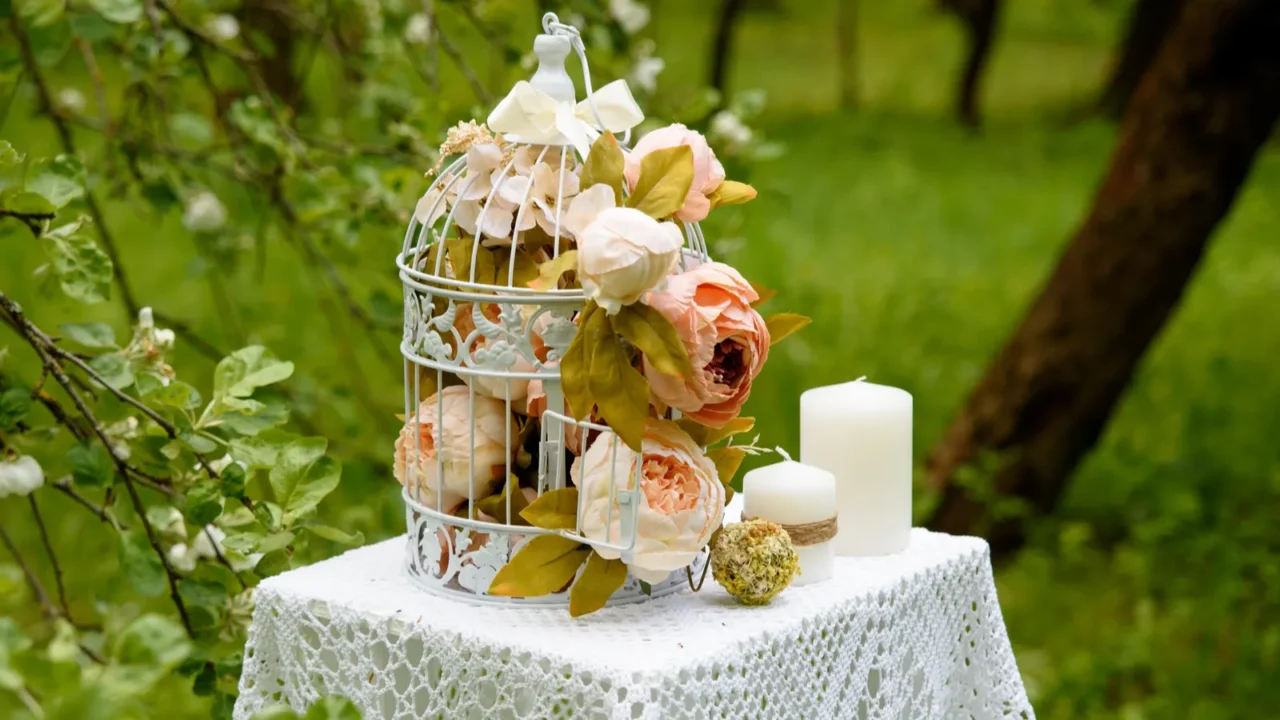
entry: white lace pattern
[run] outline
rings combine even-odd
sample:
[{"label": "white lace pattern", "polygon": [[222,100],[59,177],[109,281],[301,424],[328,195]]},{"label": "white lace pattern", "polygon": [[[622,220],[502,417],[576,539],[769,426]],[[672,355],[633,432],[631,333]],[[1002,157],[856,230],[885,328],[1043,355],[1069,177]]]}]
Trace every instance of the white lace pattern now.
[{"label": "white lace pattern", "polygon": [[914,530],[906,553],[879,558],[837,558],[836,577],[827,582],[789,589],[769,606],[751,609],[737,604],[709,578],[700,593],[684,592],[645,603],[609,608],[582,619],[571,619],[563,609],[473,606],[430,595],[412,586],[403,571],[403,538],[394,539],[264,581],[256,593],[257,606],[246,650],[236,720],[280,701],[301,710],[323,694],[344,694],[360,706],[366,720],[424,718],[529,719],[776,720],[958,718],[1033,718],[999,610],[987,546],[983,541]]}]

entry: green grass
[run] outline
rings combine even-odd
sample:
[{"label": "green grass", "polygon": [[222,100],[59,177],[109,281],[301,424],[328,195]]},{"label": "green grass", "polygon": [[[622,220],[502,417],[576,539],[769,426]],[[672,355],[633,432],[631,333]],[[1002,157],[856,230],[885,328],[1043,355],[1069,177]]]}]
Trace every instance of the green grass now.
[{"label": "green grass", "polygon": [[[861,3],[862,108],[837,113],[832,1],[790,0],[777,11],[751,13],[743,22],[731,86],[769,91],[765,133],[786,145],[786,156],[751,169],[761,199],[741,209],[725,210],[706,227],[715,255],[780,293],[770,306],[812,315],[814,326],[776,348],[747,409],[758,418],[762,444],[798,449],[798,394],[807,387],[859,377],[907,388],[916,398],[915,452],[922,461],[1022,311],[1086,210],[1111,148],[1114,128],[1100,124],[1064,125],[1063,112],[1088,102],[1105,67],[1120,10],[1118,2],[1010,1],[985,94],[991,129],[981,135],[963,131],[946,116],[960,49],[958,30],[926,2]],[[1267,679],[1280,670],[1280,632],[1273,627],[1280,598],[1275,517],[1280,510],[1280,373],[1276,300],[1280,293],[1280,156],[1263,156],[1231,216],[1219,231],[1181,306],[1147,358],[1097,447],[1076,475],[1061,512],[1038,527],[1029,550],[998,575],[1001,600],[1024,675],[1041,717],[1251,717],[1278,699]],[[316,283],[301,274],[297,254],[277,240],[270,242],[261,276],[252,261],[221,274],[239,309],[234,317],[215,309],[205,265],[175,216],[145,217],[114,201],[109,216],[140,296],[226,345],[261,341],[299,366],[291,385],[344,455],[347,480],[325,507],[328,514],[373,540],[403,531],[397,486],[361,457],[388,458],[401,398],[399,369],[378,362],[369,339],[341,323],[348,336],[336,334],[317,307]],[[655,9],[655,34],[668,65],[661,87],[671,96],[689,92],[703,77],[711,4],[664,1]],[[72,308],[37,294],[30,272],[42,261],[38,247],[3,247],[0,288],[22,300],[39,323],[49,327],[73,317]],[[395,234],[333,249],[362,299],[377,289],[398,295],[391,258],[400,238]],[[355,401],[349,360],[335,348],[352,347],[387,421],[369,423]],[[53,496],[56,545],[73,545],[90,531]],[[51,140],[15,109],[2,134],[35,150]],[[181,343],[175,364],[203,384],[210,365]],[[73,594],[115,571],[109,559],[74,578]],[[251,211],[253,188],[225,197],[233,213]],[[116,305],[105,305],[99,317],[124,326]],[[0,503],[0,516],[17,518],[23,508]],[[394,349],[393,335],[376,340]]]}]

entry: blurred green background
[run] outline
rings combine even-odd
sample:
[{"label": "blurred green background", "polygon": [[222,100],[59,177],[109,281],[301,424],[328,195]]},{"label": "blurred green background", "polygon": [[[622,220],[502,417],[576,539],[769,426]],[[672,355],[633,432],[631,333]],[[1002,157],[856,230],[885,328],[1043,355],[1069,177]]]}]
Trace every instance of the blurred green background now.
[{"label": "blurred green background", "polygon": [[[784,150],[779,157],[740,163],[761,197],[747,206],[718,211],[705,227],[714,255],[779,293],[771,308],[810,314],[815,324],[774,352],[748,406],[766,445],[798,448],[798,396],[805,388],[859,377],[906,388],[915,395],[917,458],[922,461],[1025,307],[1087,209],[1116,137],[1114,124],[1082,114],[1099,93],[1131,3],[1118,0],[1008,0],[983,91],[984,128],[976,133],[957,124],[950,111],[963,48],[960,25],[924,0],[860,3],[857,35],[858,105],[841,109],[833,0],[779,0],[750,4],[740,21],[728,79],[729,97],[758,88],[768,100],[752,127]],[[1280,700],[1280,372],[1280,153],[1262,155],[1228,220],[1219,229],[1184,301],[1142,365],[1111,424],[1076,475],[1058,512],[1036,524],[1028,547],[998,573],[1000,601],[1031,700],[1041,718],[1225,718],[1269,716]],[[395,331],[364,334],[347,319],[326,323],[315,279],[285,243],[256,241],[252,222],[214,246],[193,242],[181,225],[181,207],[158,215],[116,196],[105,207],[138,297],[225,348],[259,341],[299,367],[289,386],[299,409],[345,461],[344,484],[322,507],[328,521],[377,541],[404,531],[403,513],[388,463],[403,397]],[[665,61],[652,102],[663,108],[689,102],[704,87],[717,2],[651,1],[652,20],[641,32]],[[369,222],[329,249],[359,303],[394,326],[400,303],[393,259],[402,238],[397,228]],[[11,242],[0,248],[0,289],[21,301],[41,326],[99,318],[123,329],[128,321],[116,302],[98,305],[94,317],[40,290],[32,271],[45,260],[38,245]],[[69,578],[72,594],[105,584],[116,569],[87,552],[97,532],[56,497],[49,499],[56,542],[85,544],[84,561]],[[17,94],[0,127],[0,136],[36,155],[55,152],[56,138],[28,92]],[[324,91],[340,69],[322,55],[306,79],[314,117],[342,115],[342,98]],[[485,3],[486,18],[511,17],[512,42],[523,48],[538,15],[530,2]],[[233,219],[257,217],[256,188],[228,185],[218,190]],[[180,338],[174,364],[190,382],[207,383],[210,361]],[[497,96],[521,73],[480,52],[474,64]],[[92,92],[79,63],[68,61],[50,71],[58,86]],[[445,60],[439,79],[445,96],[465,99],[469,87]],[[348,117],[340,130],[353,143],[381,132]],[[0,500],[0,516],[22,533],[21,505]],[[406,92],[431,101],[421,79],[401,69]],[[465,48],[480,44],[457,18],[457,41]],[[438,143],[444,124],[416,129]],[[932,497],[921,487],[916,505],[926,509]],[[405,188],[406,207],[423,186]],[[338,550],[313,546],[316,558]]]}]

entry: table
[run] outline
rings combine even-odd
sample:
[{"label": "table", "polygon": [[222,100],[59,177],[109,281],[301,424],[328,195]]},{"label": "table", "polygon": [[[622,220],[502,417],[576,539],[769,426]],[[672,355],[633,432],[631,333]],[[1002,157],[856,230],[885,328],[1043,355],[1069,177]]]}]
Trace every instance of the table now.
[{"label": "table", "polygon": [[1033,718],[1002,619],[985,541],[915,530],[905,553],[877,558],[837,558],[836,577],[824,583],[790,588],[765,608],[740,607],[709,578],[700,593],[685,592],[641,604],[606,609],[585,618],[571,619],[565,610],[466,605],[424,593],[409,584],[403,572],[404,539],[390,540],[269,579],[259,585],[235,714],[237,720],[279,701],[301,710],[323,694],[343,694],[361,707],[365,718],[520,719],[785,719]]}]

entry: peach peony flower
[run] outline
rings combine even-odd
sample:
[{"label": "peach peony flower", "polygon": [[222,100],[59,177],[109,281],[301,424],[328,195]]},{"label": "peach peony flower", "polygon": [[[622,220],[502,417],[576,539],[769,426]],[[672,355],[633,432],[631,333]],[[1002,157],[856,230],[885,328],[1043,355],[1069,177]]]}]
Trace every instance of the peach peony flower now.
[{"label": "peach peony flower", "polygon": [[[634,489],[637,462],[640,468],[640,505],[635,546],[628,563],[631,574],[651,584],[665,579],[670,572],[689,565],[706,545],[723,520],[724,492],[713,464],[691,438],[672,421],[650,419],[645,429],[641,457],[619,441],[615,451],[612,434],[601,434],[572,466],[571,477],[579,489],[582,534],[593,541],[620,543],[622,510],[614,498],[611,523],[607,528],[611,478],[617,490]],[[618,559],[621,553],[607,548],[597,548],[597,552],[607,559]]]},{"label": "peach peony flower", "polygon": [[607,207],[578,234],[578,277],[586,294],[611,315],[617,313],[622,306],[634,303],[645,293],[657,286],[675,268],[684,242],[680,229],[672,222],[659,222],[640,211],[629,208]]},{"label": "peach peony flower", "polygon": [[712,427],[722,427],[737,415],[750,393],[752,383],[767,358],[770,339],[764,320],[750,305],[759,295],[735,269],[722,263],[708,262],[671,277],[665,289],[648,295],[645,301],[673,323],[692,361],[693,372],[687,380],[665,374],[646,364],[645,372],[655,398],[700,423]]},{"label": "peach peony flower", "polygon": [[627,156],[624,173],[628,186],[634,188],[639,179],[642,158],[655,150],[687,145],[691,148],[693,157],[693,180],[683,206],[675,214],[676,219],[686,222],[698,222],[706,218],[711,208],[709,197],[725,179],[725,170],[702,134],[681,124],[674,124],[647,133]]},{"label": "peach peony flower", "polygon": [[[519,435],[514,420],[506,413],[504,402],[479,394],[473,395],[465,386],[450,386],[421,402],[416,415],[408,419],[395,444],[394,475],[401,484],[418,488],[418,500],[429,507],[450,510],[471,497],[479,499],[490,495],[501,485],[510,456],[506,443],[508,437]],[[468,406],[474,406],[474,438]],[[473,449],[475,465],[471,467]]]}]

